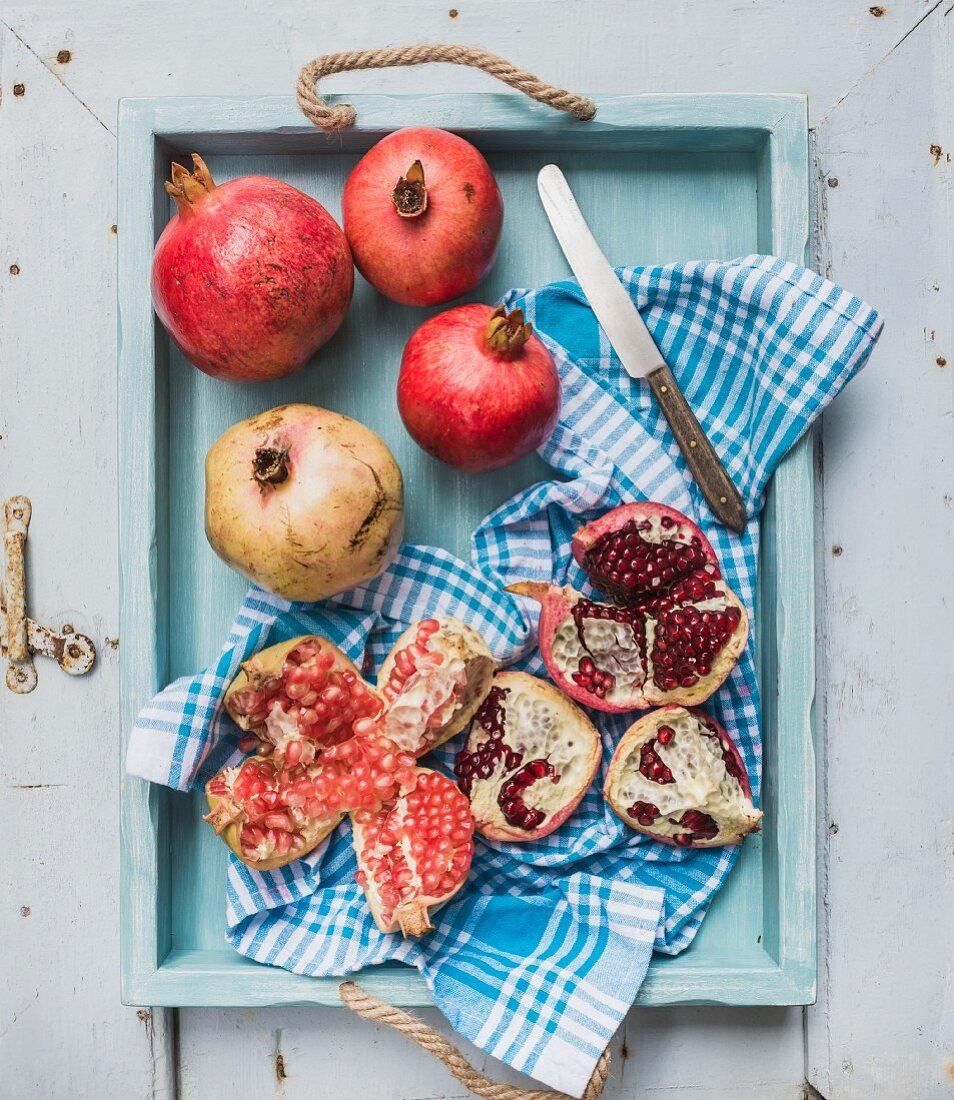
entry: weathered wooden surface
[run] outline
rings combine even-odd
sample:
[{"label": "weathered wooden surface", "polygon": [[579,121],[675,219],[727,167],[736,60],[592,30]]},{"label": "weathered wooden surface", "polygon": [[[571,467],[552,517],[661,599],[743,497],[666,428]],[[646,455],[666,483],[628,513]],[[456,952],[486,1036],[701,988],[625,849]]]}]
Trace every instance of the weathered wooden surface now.
[{"label": "weathered wooden surface", "polygon": [[[952,412],[954,243],[954,20],[950,0],[902,0],[879,7],[847,0],[671,0],[637,4],[630,0],[454,0],[399,0],[307,5],[285,0],[242,6],[228,0],[7,3],[0,21],[0,498],[25,491],[35,504],[29,544],[30,613],[53,628],[68,621],[98,642],[100,665],[87,679],[72,680],[41,658],[37,691],[22,698],[0,690],[3,862],[0,870],[4,979],[0,986],[0,1062],[10,1096],[380,1098],[457,1097],[460,1087],[399,1037],[332,1010],[187,1011],[146,1016],[118,1004],[117,777],[114,304],[115,114],[119,95],[286,93],[301,62],[319,52],[421,40],[474,42],[567,87],[585,91],[804,91],[810,95],[818,165],[818,265],[884,310],[888,326],[869,373],[852,386],[826,420],[819,522],[819,623],[822,892],[819,1005],[807,1011],[697,1008],[634,1011],[607,1097],[795,1098],[807,1082],[830,1100],[944,1096],[954,1090],[952,985],[952,705]],[[489,77],[454,67],[332,77],[326,90],[486,90]]]}]

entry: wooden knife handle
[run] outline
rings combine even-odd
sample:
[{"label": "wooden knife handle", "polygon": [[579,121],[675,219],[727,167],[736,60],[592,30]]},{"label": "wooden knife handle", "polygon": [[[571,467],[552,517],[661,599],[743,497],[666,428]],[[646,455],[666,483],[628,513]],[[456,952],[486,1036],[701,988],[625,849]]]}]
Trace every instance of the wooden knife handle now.
[{"label": "wooden knife handle", "polygon": [[714,514],[726,526],[739,534],[744,530],[747,520],[744,502],[675,380],[669,367],[665,365],[647,375],[647,379],[694,476]]}]

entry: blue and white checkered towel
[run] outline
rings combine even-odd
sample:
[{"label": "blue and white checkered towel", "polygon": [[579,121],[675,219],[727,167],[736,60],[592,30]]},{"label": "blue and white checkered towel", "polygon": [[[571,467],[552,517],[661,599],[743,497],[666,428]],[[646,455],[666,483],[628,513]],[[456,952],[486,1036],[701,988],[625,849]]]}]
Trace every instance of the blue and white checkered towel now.
[{"label": "blue and white checkered towel", "polygon": [[[666,847],[628,829],[604,807],[599,778],[571,819],[554,834],[530,846],[477,843],[470,885],[435,916],[436,930],[420,942],[377,932],[353,875],[355,865],[345,824],[309,857],[279,871],[256,873],[232,857],[227,888],[227,940],[254,960],[310,975],[342,975],[391,958],[418,966],[433,991],[435,1002],[458,1031],[492,1055],[571,1095],[581,1095],[599,1056],[637,995],[653,950],[674,954],[686,948],[738,856],[738,849],[688,851]],[[739,538],[714,521],[647,386],[624,373],[575,282],[508,294],[507,308],[520,306],[555,356],[565,394],[561,422],[540,453],[563,478],[534,485],[491,513],[474,532],[470,565],[432,547],[407,545],[383,577],[326,605],[292,604],[252,588],[215,667],[173,683],[142,711],[130,740],[127,771],[183,791],[201,784],[223,765],[238,759],[237,730],[220,706],[224,691],[243,659],[265,646],[307,631],[326,635],[359,663],[368,654],[376,667],[407,623],[424,617],[454,614],[481,630],[499,660],[545,675],[535,650],[528,656],[535,617],[528,605],[502,595],[503,585],[524,579],[567,581],[586,591],[585,580],[568,553],[571,534],[579,524],[628,499],[653,499],[673,506],[697,521],[718,552],[726,580],[742,598],[757,632],[754,598],[760,522],[754,518]],[[870,306],[811,272],[771,257],[754,256],[728,263],[700,262],[620,271],[620,275],[746,502],[749,514],[756,517],[773,468],[868,357],[882,324]],[[728,681],[707,705],[741,746],[758,799],[760,774],[759,700],[752,638]],[[606,755],[634,716],[596,715]],[[458,740],[432,754],[451,775]]]}]

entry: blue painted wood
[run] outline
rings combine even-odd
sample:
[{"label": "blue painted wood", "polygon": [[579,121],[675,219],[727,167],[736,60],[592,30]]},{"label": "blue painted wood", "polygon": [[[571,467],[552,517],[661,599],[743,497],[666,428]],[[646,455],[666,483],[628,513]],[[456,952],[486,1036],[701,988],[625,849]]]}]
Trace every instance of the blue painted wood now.
[{"label": "blue painted wood", "polygon": [[[360,118],[354,130],[329,137],[312,129],[289,98],[132,100],[121,103],[119,179],[121,678],[124,742],[138,707],[166,680],[207,664],[220,645],[245,586],[209,550],[201,528],[202,459],[208,446],[235,420],[288,399],[308,400],[354,415],[383,434],[401,464],[409,489],[408,536],[466,555],[471,530],[486,511],[546,472],[536,456],[498,474],[476,478],[457,474],[423,455],[408,439],[394,410],[393,387],[403,342],[428,312],[383,301],[360,280],[346,325],[315,361],[292,379],[256,388],[207,379],[177,355],[153,317],[147,288],[152,244],[171,212],[161,184],[172,156],[202,151],[219,180],[256,171],[285,178],[338,213],[341,186],[356,158],[384,133],[412,121],[455,129],[486,151],[506,198],[506,227],[498,264],[476,297],[490,301],[511,286],[537,286],[568,273],[536,198],[535,171],[551,158],[562,164],[611,259],[620,264],[731,256],[760,249],[802,262],[809,230],[806,101],[798,96],[600,96],[598,121],[584,125],[514,96],[354,97]],[[742,858],[691,948],[679,957],[654,959],[638,1003],[801,1004],[814,999],[815,955],[814,776],[812,721],[814,647],[811,442],[806,440],[782,463],[768,497],[760,585],[760,674],[765,702],[765,830],[746,843]],[[123,998],[129,1003],[159,1005],[337,1004],[337,981],[305,978],[243,960],[223,942],[226,850],[200,822],[201,801],[127,778],[123,787],[122,852]],[[398,1004],[428,1004],[430,997],[417,972],[391,965],[361,975],[368,988]]]}]

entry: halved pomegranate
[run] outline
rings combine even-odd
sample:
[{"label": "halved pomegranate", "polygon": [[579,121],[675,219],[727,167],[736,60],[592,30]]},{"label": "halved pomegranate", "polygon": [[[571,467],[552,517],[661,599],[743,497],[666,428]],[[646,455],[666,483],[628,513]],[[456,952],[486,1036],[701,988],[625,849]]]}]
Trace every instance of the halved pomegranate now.
[{"label": "halved pomegranate", "polygon": [[353,839],[358,865],[356,879],[361,884],[378,928],[384,932],[400,931],[406,936],[419,936],[433,929],[428,914],[448,901],[463,886],[469,871],[474,849],[473,838],[474,824],[467,798],[450,779],[432,770],[417,768],[415,786],[377,812],[362,811],[352,814]]},{"label": "halved pomegranate", "polygon": [[342,813],[330,811],[325,802],[314,802],[311,789],[313,777],[304,765],[291,769],[275,758],[250,757],[239,766],[226,768],[206,784],[206,797],[211,812],[204,818],[241,861],[258,870],[270,870],[284,865],[310,852],[329,834],[342,818]]},{"label": "halved pomegranate", "polygon": [[466,726],[490,689],[495,663],[492,655],[480,634],[471,627],[454,618],[424,620],[411,626],[400,637],[383,664],[378,677],[379,690],[387,702],[382,728],[401,748],[420,756],[451,738]]},{"label": "halved pomegranate", "polygon": [[253,735],[241,745],[265,753],[275,751],[290,765],[312,762],[323,747],[334,745],[351,738],[361,720],[378,718],[384,710],[384,699],[362,679],[357,669],[344,653],[325,638],[307,634],[265,649],[246,661],[225,696],[224,706],[238,725]]},{"label": "halved pomegranate", "polygon": [[743,650],[748,632],[747,616],[741,604],[728,587],[718,578],[691,576],[634,609],[590,601],[574,589],[526,581],[509,587],[508,591],[536,599],[542,604],[538,629],[540,651],[551,678],[564,692],[584,704],[606,712],[626,712],[663,703],[693,704],[708,699],[726,678]]},{"label": "halved pomegranate", "polygon": [[577,807],[595,775],[601,756],[600,735],[584,713],[548,683],[524,672],[500,672],[495,676],[489,694],[474,718],[465,746],[458,753],[455,770],[461,788],[470,799],[478,832],[490,839],[521,842],[538,839],[556,830]]},{"label": "halved pomegranate", "polygon": [[638,720],[625,732],[611,759],[604,787],[604,797],[618,817],[633,828],[666,844],[690,849],[740,843],[745,835],[757,829],[763,814],[753,806],[749,779],[738,751],[723,727],[703,711],[668,705]]}]

